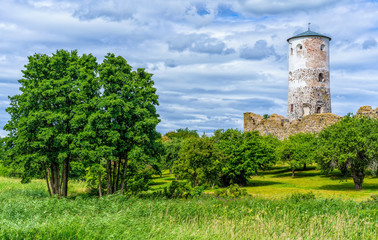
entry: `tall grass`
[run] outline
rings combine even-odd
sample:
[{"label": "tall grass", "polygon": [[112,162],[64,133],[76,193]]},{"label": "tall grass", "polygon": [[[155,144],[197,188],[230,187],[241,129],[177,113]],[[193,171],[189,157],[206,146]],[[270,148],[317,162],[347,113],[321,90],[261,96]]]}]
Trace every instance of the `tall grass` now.
[{"label": "tall grass", "polygon": [[0,181],[0,239],[377,239],[378,218],[376,201],[367,201],[359,202],[320,198],[310,194],[297,194],[277,200],[250,198],[231,200],[207,196],[195,199],[181,200],[128,198],[117,195],[103,198],[89,197],[82,195],[66,199],[48,198],[43,182],[34,182],[30,185],[21,185],[3,177]]}]

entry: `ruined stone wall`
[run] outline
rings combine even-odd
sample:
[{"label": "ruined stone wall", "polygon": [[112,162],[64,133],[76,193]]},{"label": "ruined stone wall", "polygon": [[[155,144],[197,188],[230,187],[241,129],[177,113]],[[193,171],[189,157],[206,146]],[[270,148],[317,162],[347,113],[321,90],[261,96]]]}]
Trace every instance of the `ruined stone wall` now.
[{"label": "ruined stone wall", "polygon": [[[324,128],[338,122],[341,118],[340,116],[330,113],[326,113],[314,114],[306,116],[299,120],[294,120],[290,121],[286,118],[282,116],[276,114],[272,114],[268,119],[265,119],[260,115],[249,112],[244,113],[244,131],[259,131],[261,135],[266,135],[271,134],[278,137],[281,141],[291,135],[302,132],[313,132],[311,133],[320,132]],[[364,106],[359,109],[357,113],[359,115],[370,116],[368,117],[378,118],[378,107],[374,110],[369,106]]]},{"label": "ruined stone wall", "polygon": [[306,37],[291,39],[289,43],[290,52],[289,53],[289,67],[288,98],[287,115],[289,120],[300,119],[304,116],[316,113],[331,113],[330,83],[329,64],[329,38],[321,37],[306,36]]},{"label": "ruined stone wall", "polygon": [[363,106],[362,108],[361,106],[357,112],[357,115],[361,115],[366,116],[373,118],[378,118],[378,106],[376,109],[372,109],[372,107],[370,106]]}]

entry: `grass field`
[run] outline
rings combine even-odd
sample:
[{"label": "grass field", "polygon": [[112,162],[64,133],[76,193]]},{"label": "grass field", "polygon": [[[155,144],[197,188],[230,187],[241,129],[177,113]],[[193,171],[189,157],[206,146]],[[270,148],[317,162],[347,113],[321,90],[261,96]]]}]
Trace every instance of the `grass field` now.
[{"label": "grass field", "polygon": [[[289,171],[282,167],[278,167],[252,178],[251,183],[246,189],[253,196],[240,199],[231,199],[217,198],[209,194],[199,198],[176,200],[158,198],[154,199],[130,198],[118,195],[100,198],[86,195],[85,183],[71,181],[69,199],[48,198],[45,181],[33,180],[30,184],[22,185],[18,179],[0,178],[0,239],[378,239],[378,201],[368,200],[372,194],[377,194],[377,178],[367,178],[362,191],[353,191],[353,181],[340,182],[334,176],[326,177],[322,176],[314,169],[297,173],[297,177],[292,178]],[[173,177],[167,174],[160,178],[156,178],[153,188],[158,189],[166,186]],[[293,193],[304,193],[311,191],[316,195],[315,199],[311,194],[293,195]]]},{"label": "grass field", "polygon": [[[355,190],[353,181],[351,178],[347,179],[339,179],[337,171],[327,176],[321,174],[320,170],[316,170],[314,166],[307,167],[307,170],[303,171],[297,171],[294,178],[291,175],[291,171],[285,166],[278,166],[271,169],[251,178],[249,185],[250,186],[244,187],[250,195],[261,198],[270,199],[277,199],[288,196],[294,193],[306,193],[311,192],[320,197],[333,198],[348,200],[362,201],[370,198],[372,194],[378,195],[378,179],[371,176],[367,176],[365,177],[362,190]],[[170,181],[174,180],[174,176],[165,171],[162,177],[156,177],[154,180],[155,184],[152,188],[156,190],[167,187]],[[213,191],[209,190],[210,194]]]}]

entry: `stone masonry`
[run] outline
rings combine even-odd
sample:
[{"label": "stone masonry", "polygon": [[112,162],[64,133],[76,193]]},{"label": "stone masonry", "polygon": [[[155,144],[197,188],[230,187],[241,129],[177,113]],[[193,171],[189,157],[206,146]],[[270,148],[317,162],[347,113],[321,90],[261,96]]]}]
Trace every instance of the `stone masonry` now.
[{"label": "stone masonry", "polygon": [[[266,135],[271,134],[277,137],[281,140],[287,138],[291,135],[302,132],[310,132],[315,133],[319,132],[324,128],[338,122],[341,118],[340,116],[330,113],[326,113],[314,114],[305,116],[301,119],[289,121],[289,119],[279,115],[273,114],[267,119],[260,115],[249,112],[244,113],[244,131],[258,131],[262,135]],[[374,109],[370,106],[363,106],[357,111],[357,115],[368,116],[374,118],[378,118],[378,108]]]},{"label": "stone masonry", "polygon": [[290,121],[296,119],[301,119],[302,117],[316,113],[331,113],[330,81],[329,64],[329,42],[331,38],[312,31],[309,29],[307,31],[292,37],[287,40],[289,44],[289,59],[288,94],[287,117]]}]

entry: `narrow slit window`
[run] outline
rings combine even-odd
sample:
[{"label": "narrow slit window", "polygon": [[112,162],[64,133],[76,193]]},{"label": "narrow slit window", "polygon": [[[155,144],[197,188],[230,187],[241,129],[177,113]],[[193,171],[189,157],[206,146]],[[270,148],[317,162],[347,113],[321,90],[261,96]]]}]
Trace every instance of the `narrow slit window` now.
[{"label": "narrow slit window", "polygon": [[319,76],[318,80],[320,81],[318,82],[324,82],[324,78],[323,73],[320,73]]},{"label": "narrow slit window", "polygon": [[292,114],[293,110],[294,104],[291,104],[290,107],[290,111]]}]

